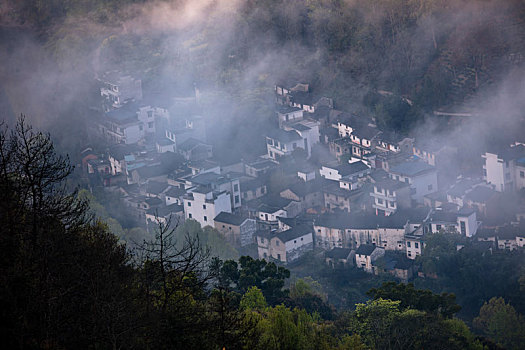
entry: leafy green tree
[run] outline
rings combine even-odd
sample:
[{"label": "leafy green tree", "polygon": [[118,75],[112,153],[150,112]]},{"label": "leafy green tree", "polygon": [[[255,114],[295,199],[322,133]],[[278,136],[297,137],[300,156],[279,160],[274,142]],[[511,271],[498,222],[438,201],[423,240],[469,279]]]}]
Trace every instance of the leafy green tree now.
[{"label": "leafy green tree", "polygon": [[255,286],[251,286],[248,290],[242,297],[240,304],[241,309],[246,310],[254,310],[263,311],[267,307],[267,303],[261,290]]},{"label": "leafy green tree", "polygon": [[407,284],[392,282],[385,282],[378,288],[372,288],[367,294],[375,300],[380,298],[401,301],[400,307],[414,309],[431,313],[439,313],[445,318],[452,318],[461,308],[455,301],[455,295],[446,293],[439,295],[433,293],[429,290],[417,290],[412,283]]},{"label": "leafy green tree", "polygon": [[518,314],[515,309],[502,298],[493,297],[480,308],[479,316],[474,319],[473,323],[474,327],[506,349],[520,349],[525,343],[525,321],[522,315]]}]

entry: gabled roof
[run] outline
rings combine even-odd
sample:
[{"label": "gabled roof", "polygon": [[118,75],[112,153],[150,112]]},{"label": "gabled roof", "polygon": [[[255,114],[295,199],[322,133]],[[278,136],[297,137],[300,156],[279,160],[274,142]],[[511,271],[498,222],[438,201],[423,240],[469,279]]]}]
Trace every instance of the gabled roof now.
[{"label": "gabled roof", "polygon": [[313,180],[312,181],[304,182],[303,181],[297,182],[291,185],[286,189],[284,190],[289,190],[293,193],[299,197],[303,197],[311,193],[318,192],[320,192],[322,187],[321,182]]},{"label": "gabled roof", "polygon": [[359,246],[360,247],[356,250],[356,254],[369,256],[369,254],[370,256],[377,247],[375,245],[367,244],[363,244]]},{"label": "gabled roof", "polygon": [[363,125],[355,128],[352,134],[362,139],[371,140],[379,134],[381,133],[381,131],[374,127],[372,127],[367,125]]},{"label": "gabled roof", "polygon": [[342,248],[336,247],[331,250],[324,253],[326,258],[338,259],[347,259],[350,254],[351,250],[350,248]]},{"label": "gabled roof", "polygon": [[390,170],[391,173],[400,174],[406,176],[410,176],[408,177],[419,175],[428,172],[436,170],[434,167],[424,162],[418,161],[407,161],[394,166]]},{"label": "gabled roof", "polygon": [[183,212],[184,208],[183,206],[176,204],[172,204],[170,205],[157,208],[152,208],[147,211],[147,214],[152,215],[157,215],[160,217],[167,217],[168,215]]},{"label": "gabled roof", "polygon": [[181,151],[186,152],[190,151],[199,146],[206,146],[211,147],[199,140],[190,137],[182,143],[176,148]]},{"label": "gabled roof", "polygon": [[236,226],[240,226],[247,218],[242,216],[237,215],[226,212],[220,212],[214,219],[214,221],[218,222],[225,223]]},{"label": "gabled roof", "polygon": [[125,159],[126,156],[139,151],[140,149],[139,145],[133,144],[115,144],[117,145],[110,146],[108,150],[109,155],[117,160],[121,160]]},{"label": "gabled roof", "polygon": [[451,186],[451,187],[447,192],[447,194],[456,197],[460,197],[462,196],[475,185],[481,182],[479,180],[471,179],[462,179],[458,181],[458,182]]},{"label": "gabled roof", "polygon": [[361,161],[345,164],[343,164],[337,167],[336,168],[341,176],[347,176],[356,174],[367,170],[370,169],[365,163]]},{"label": "gabled roof", "polygon": [[155,165],[151,166],[146,166],[139,168],[136,170],[141,178],[146,179],[148,179],[154,177],[165,175],[167,174],[167,171],[160,165]]},{"label": "gabled roof", "polygon": [[483,186],[477,186],[471,191],[465,195],[465,199],[470,200],[477,203],[483,203],[489,200],[497,194],[498,193],[494,190],[490,188]]},{"label": "gabled roof", "polygon": [[164,183],[156,181],[148,181],[148,182],[145,189],[146,193],[154,194],[157,195],[161,193],[171,186],[166,183]]},{"label": "gabled roof", "polygon": [[296,132],[298,131],[292,130],[286,131],[281,129],[278,129],[268,132],[267,137],[272,138],[270,139],[276,140],[282,143],[290,143],[290,142],[302,140],[301,136]]},{"label": "gabled roof", "polygon": [[184,195],[186,192],[186,190],[178,187],[172,186],[169,190],[165,192],[165,195],[171,197],[178,197]]},{"label": "gabled roof", "polygon": [[313,231],[312,227],[305,225],[300,224],[300,225],[295,226],[288,230],[275,234],[275,236],[279,238],[281,241],[286,242],[297,238],[308,234],[312,234],[313,236]]},{"label": "gabled roof", "polygon": [[390,179],[384,179],[386,180],[382,180],[375,183],[374,186],[380,189],[396,190],[410,186],[407,183]]},{"label": "gabled roof", "polygon": [[293,107],[286,105],[281,105],[277,108],[277,112],[281,114],[285,114],[294,112],[299,111],[301,111],[301,109],[297,107]]}]

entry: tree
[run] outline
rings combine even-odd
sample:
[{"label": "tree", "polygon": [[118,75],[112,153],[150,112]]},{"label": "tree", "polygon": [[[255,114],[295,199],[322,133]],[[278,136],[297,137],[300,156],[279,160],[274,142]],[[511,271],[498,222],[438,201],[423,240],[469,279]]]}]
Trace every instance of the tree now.
[{"label": "tree", "polygon": [[378,288],[372,288],[367,294],[375,300],[380,298],[385,299],[396,300],[401,302],[400,307],[405,308],[410,308],[431,313],[438,313],[447,318],[452,318],[454,314],[458,312],[461,308],[455,301],[455,295],[453,294],[443,293],[440,295],[432,293],[430,290],[422,290],[416,289],[412,283],[406,284],[394,282],[385,282]]},{"label": "tree", "polygon": [[522,315],[518,314],[515,309],[502,298],[493,297],[480,308],[479,316],[474,319],[473,323],[474,327],[506,349],[520,349],[525,343],[525,321]]},{"label": "tree", "polygon": [[0,223],[2,230],[0,237],[0,300],[3,343],[8,347],[21,347],[83,348],[95,343],[103,347],[128,347],[134,340],[133,330],[141,324],[136,314],[134,291],[128,287],[133,284],[134,275],[128,252],[108,230],[106,225],[88,220],[87,202],[77,198],[76,193],[67,191],[66,180],[73,169],[67,158],[56,153],[49,136],[32,130],[22,115],[12,132],[4,124],[0,133],[0,184],[3,197],[0,206]]},{"label": "tree", "polygon": [[240,304],[241,309],[246,310],[254,310],[263,311],[267,307],[267,303],[261,290],[255,286],[251,286],[248,290],[242,297]]}]

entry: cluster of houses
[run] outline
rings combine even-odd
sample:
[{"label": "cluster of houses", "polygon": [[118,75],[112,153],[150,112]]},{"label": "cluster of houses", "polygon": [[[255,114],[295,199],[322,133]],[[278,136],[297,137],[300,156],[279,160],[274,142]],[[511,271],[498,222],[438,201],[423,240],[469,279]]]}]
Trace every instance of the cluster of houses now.
[{"label": "cluster of houses", "polygon": [[[131,212],[147,226],[175,218],[179,221],[192,219],[204,226],[213,226],[235,247],[256,246],[258,257],[284,264],[297,264],[309,251],[324,255],[329,266],[352,265],[371,273],[389,273],[405,281],[411,279],[416,272],[414,261],[423,251],[427,237],[437,232],[455,233],[491,249],[519,249],[525,245],[525,226],[519,224],[524,214],[517,207],[514,219],[502,221],[488,219],[506,192],[525,189],[525,145],[517,143],[500,152],[483,154],[484,165],[479,177],[460,176],[451,183],[440,181],[440,175],[446,171],[447,157],[453,157],[457,150],[449,146],[436,146],[379,129],[373,119],[335,110],[332,99],[311,94],[308,84],[279,84],[275,86],[276,124],[260,137],[266,139],[266,153],[250,160],[242,159],[225,165],[214,160],[213,145],[208,144],[205,117],[190,115],[178,121],[171,120],[169,109],[142,102],[140,80],[121,76],[111,81],[105,81],[101,91],[105,113],[100,120],[99,134],[109,143],[106,151],[98,154],[87,148],[83,154],[83,167],[90,180],[119,193]],[[277,186],[269,186],[271,176],[278,176],[283,182]]]}]

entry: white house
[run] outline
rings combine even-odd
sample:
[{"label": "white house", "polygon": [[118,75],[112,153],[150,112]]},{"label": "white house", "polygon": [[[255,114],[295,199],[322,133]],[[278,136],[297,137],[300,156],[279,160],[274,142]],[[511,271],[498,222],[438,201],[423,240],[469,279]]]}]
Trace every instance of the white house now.
[{"label": "white house", "polygon": [[483,168],[483,175],[485,181],[493,185],[496,191],[502,192],[510,190],[524,188],[519,186],[525,185],[525,146],[522,144],[517,144],[497,152],[487,152],[481,156],[485,161]]},{"label": "white house", "polygon": [[128,75],[122,75],[117,72],[109,72],[98,80],[103,84],[100,89],[100,93],[104,100],[104,107],[105,111],[115,108],[121,107],[129,100],[142,100],[142,91],[141,80]]},{"label": "white house", "polygon": [[370,194],[373,198],[374,201],[372,205],[376,212],[376,215],[383,215],[387,216],[396,212],[399,207],[409,208],[411,203],[410,196],[410,188],[407,183],[388,179],[385,180],[376,182],[373,190]]},{"label": "white house", "polygon": [[269,232],[260,232],[257,234],[258,254],[260,259],[273,259],[283,263],[289,263],[295,261],[306,253],[313,250],[313,231],[311,227],[307,225],[299,224],[285,231],[279,232],[275,231]]},{"label": "white house", "polygon": [[357,268],[363,269],[369,273],[373,273],[373,263],[379,258],[385,255],[385,249],[376,246],[368,244],[364,244],[357,249],[355,253],[356,264]]},{"label": "white house", "polygon": [[232,211],[230,198],[230,194],[224,191],[222,192],[215,191],[200,187],[191,189],[183,199],[184,203],[185,219],[193,219],[199,222],[203,227],[209,225],[214,227],[214,218],[221,212],[231,213]]},{"label": "white house", "polygon": [[420,161],[407,161],[391,167],[389,170],[390,177],[394,180],[404,182],[410,186],[412,199],[419,203],[424,203],[424,196],[437,191],[437,173],[434,167]]},{"label": "white house", "polygon": [[285,106],[280,106],[277,112],[279,127],[281,127],[285,124],[296,122],[302,120],[304,115],[304,111],[301,109],[296,107],[292,107],[284,105]]}]

